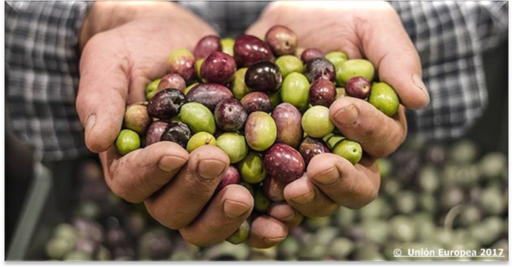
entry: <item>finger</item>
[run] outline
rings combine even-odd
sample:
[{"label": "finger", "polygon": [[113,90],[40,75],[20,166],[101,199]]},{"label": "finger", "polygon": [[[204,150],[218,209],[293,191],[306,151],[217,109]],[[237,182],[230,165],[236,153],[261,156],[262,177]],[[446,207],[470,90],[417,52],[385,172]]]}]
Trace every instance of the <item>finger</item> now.
[{"label": "finger", "polygon": [[77,111],[81,121],[85,128],[85,139],[87,147],[94,152],[101,152],[106,150],[114,141],[121,128],[128,90],[128,82],[126,70],[128,67],[126,63],[119,60],[119,52],[115,53],[109,49],[103,49],[100,45],[95,43],[96,38],[93,38],[85,48],[81,58],[80,68],[81,76],[77,98]]},{"label": "finger", "polygon": [[396,150],[399,145],[403,143],[406,137],[407,129],[406,119],[403,106],[400,106],[397,114],[393,117],[389,117],[367,102],[360,99],[348,97],[343,97],[336,100],[330,107],[330,118],[344,136],[361,144],[363,150],[370,155],[377,158],[385,157]]},{"label": "finger", "polygon": [[144,200],[158,190],[170,180],[185,164],[189,157],[187,151],[177,144],[172,142],[159,142],[142,149],[136,150],[121,157],[113,145],[107,152],[100,154],[103,166],[109,166],[106,172],[105,178],[107,184],[114,194],[132,203],[138,203]]},{"label": "finger", "polygon": [[387,3],[382,3],[374,7],[380,9],[372,19],[368,19],[360,17],[357,21],[355,30],[360,39],[364,56],[376,66],[380,80],[389,84],[395,89],[398,94],[402,104],[409,109],[421,109],[425,107],[429,104],[430,100],[428,92],[422,80],[422,70],[420,58],[417,51],[405,30],[399,17],[391,6]]},{"label": "finger", "polygon": [[190,155],[187,163],[176,176],[160,190],[145,201],[146,208],[152,217],[153,217],[163,225],[171,229],[179,229],[185,227],[195,219],[210,199],[229,164],[229,158],[220,148],[213,146],[202,146],[193,151]]},{"label": "finger", "polygon": [[245,187],[238,185],[229,185],[221,190],[214,198],[208,206],[193,223],[184,228],[180,229],[180,232],[185,241],[198,246],[207,246],[222,242],[230,236],[249,216],[253,207],[253,199],[250,193]]},{"label": "finger", "polygon": [[251,224],[251,231],[248,243],[251,247],[258,248],[266,248],[271,247],[277,244],[286,238],[288,234],[288,229],[283,223],[276,219],[266,215],[262,215],[254,219]]},{"label": "finger", "polygon": [[272,217],[281,221],[284,225],[288,227],[289,229],[299,225],[303,219],[303,215],[294,209],[288,204],[285,202],[276,202],[271,205],[268,211],[268,215]]},{"label": "finger", "polygon": [[307,172],[309,178],[319,190],[337,204],[350,208],[361,208],[369,203],[377,197],[380,185],[380,177],[376,164],[364,157],[360,163],[354,166],[348,161],[334,154],[327,153],[315,156],[311,161],[308,167]]},{"label": "finger", "polygon": [[314,185],[306,175],[305,175],[300,178],[288,184],[284,190],[284,195],[287,203],[306,217],[322,217],[331,215],[338,210],[339,205],[329,198]]}]

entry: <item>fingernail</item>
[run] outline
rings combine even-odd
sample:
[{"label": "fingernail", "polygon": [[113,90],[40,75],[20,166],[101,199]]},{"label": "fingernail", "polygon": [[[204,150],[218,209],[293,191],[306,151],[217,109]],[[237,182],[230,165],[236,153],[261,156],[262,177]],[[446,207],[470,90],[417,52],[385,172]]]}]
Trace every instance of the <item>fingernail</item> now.
[{"label": "fingernail", "polygon": [[182,166],[185,164],[186,160],[180,157],[170,156],[165,156],[160,159],[158,166],[162,171],[169,173],[175,169],[176,169],[177,166]]},{"label": "fingernail", "polygon": [[248,212],[250,207],[243,203],[231,200],[225,200],[223,204],[223,211],[227,217],[232,218],[236,218],[241,216],[247,212]]},{"label": "fingernail", "polygon": [[296,212],[294,211],[289,215],[285,216],[279,219],[282,221],[288,222],[293,220],[296,216]]},{"label": "fingernail", "polygon": [[198,164],[198,175],[205,180],[211,180],[221,175],[225,169],[227,165],[223,162],[218,160],[201,160]]},{"label": "fingernail", "polygon": [[331,168],[312,177],[312,179],[319,183],[319,184],[326,185],[332,185],[339,181],[340,177],[338,169],[335,166]]},{"label": "fingernail", "polygon": [[302,196],[293,199],[291,200],[297,204],[298,204],[302,205],[310,203],[314,198],[315,196],[315,191],[313,190],[308,193]]},{"label": "fingernail", "polygon": [[341,109],[337,112],[335,113],[333,118],[338,124],[347,125],[351,125],[355,123],[357,121],[358,117],[358,112],[355,106],[351,104],[351,105],[348,106]]},{"label": "fingernail", "polygon": [[426,87],[420,76],[417,74],[413,74],[412,76],[412,80],[414,84],[426,94],[428,102],[430,99],[430,97]]},{"label": "fingernail", "polygon": [[270,244],[274,244],[279,242],[285,239],[287,237],[278,237],[272,238],[268,237],[264,237],[263,239],[265,243]]},{"label": "fingernail", "polygon": [[85,128],[86,133],[89,133],[92,128],[94,127],[96,120],[96,115],[94,114],[92,114],[87,118]]}]

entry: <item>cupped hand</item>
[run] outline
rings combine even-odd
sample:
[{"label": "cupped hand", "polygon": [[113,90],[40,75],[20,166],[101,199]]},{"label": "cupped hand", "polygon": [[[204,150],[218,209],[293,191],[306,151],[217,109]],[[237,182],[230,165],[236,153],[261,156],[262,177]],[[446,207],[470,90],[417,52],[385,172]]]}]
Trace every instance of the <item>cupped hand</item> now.
[{"label": "cupped hand", "polygon": [[[77,110],[85,130],[86,145],[90,150],[99,154],[104,170],[106,182],[114,194],[132,203],[144,202],[149,213],[161,224],[171,229],[178,229],[186,241],[199,246],[204,246],[221,242],[234,232],[251,213],[254,200],[247,189],[239,185],[228,186],[216,194],[215,190],[229,164],[228,156],[219,148],[210,146],[200,147],[190,154],[177,144],[170,142],[160,142],[121,156],[113,145],[122,125],[126,105],[145,100],[144,90],[147,83],[166,74],[166,58],[172,50],[183,48],[192,50],[199,39],[204,36],[217,33],[209,26],[190,12],[172,3],[164,2],[153,3],[149,2],[97,2],[93,6],[82,28],[81,37],[82,50],[80,68],[80,82],[77,100]],[[298,220],[290,217],[293,208],[275,208],[271,215],[256,219],[251,235],[251,243],[261,247],[286,236],[288,222]]]},{"label": "cupped hand", "polygon": [[346,53],[350,59],[365,58],[372,62],[377,72],[379,80],[389,84],[396,90],[401,102],[398,113],[392,117],[388,117],[366,101],[350,97],[340,98],[330,106],[330,118],[344,136],[360,143],[364,151],[363,159],[356,165],[334,154],[321,154],[312,159],[304,176],[286,186],[284,193],[287,203],[306,216],[315,217],[332,215],[341,205],[351,208],[361,208],[376,198],[380,184],[380,176],[375,159],[385,157],[394,152],[405,140],[407,133],[405,109],[421,109],[429,104],[429,96],[421,78],[422,72],[420,59],[416,50],[404,29],[399,17],[391,6],[386,2],[340,1],[336,2],[302,1],[297,2],[277,2],[270,4],[257,21],[246,33],[263,37],[269,28],[275,25],[284,25],[292,29],[298,36],[299,47],[308,48],[318,48],[324,52],[341,51]]}]

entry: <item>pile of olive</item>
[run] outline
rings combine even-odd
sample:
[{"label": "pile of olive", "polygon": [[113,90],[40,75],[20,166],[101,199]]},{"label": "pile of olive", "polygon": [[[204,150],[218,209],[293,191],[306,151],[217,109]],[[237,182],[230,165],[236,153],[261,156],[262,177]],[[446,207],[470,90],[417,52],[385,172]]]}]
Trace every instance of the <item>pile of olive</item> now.
[{"label": "pile of olive", "polygon": [[190,152],[203,145],[214,145],[225,151],[229,157],[231,165],[219,187],[234,183],[244,184],[255,197],[254,212],[266,212],[271,203],[284,200],[283,191],[284,186],[302,176],[310,160],[319,153],[333,153],[345,158],[354,164],[358,163],[362,156],[362,149],[359,143],[345,138],[336,128],[329,117],[329,107],[338,97],[355,97],[366,100],[388,116],[394,116],[398,109],[400,100],[391,86],[375,79],[375,71],[372,63],[364,59],[350,59],[341,51],[333,51],[325,54],[317,48],[298,48],[298,38],[292,30],[282,25],[277,25],[268,30],[264,38],[244,34],[234,39],[206,36],[199,41],[193,51],[181,49],[172,51],[167,60],[168,74],[150,83],[146,88],[147,101],[127,106],[123,127],[116,141],[118,152],[123,155],[160,141],[171,141],[179,144]]}]

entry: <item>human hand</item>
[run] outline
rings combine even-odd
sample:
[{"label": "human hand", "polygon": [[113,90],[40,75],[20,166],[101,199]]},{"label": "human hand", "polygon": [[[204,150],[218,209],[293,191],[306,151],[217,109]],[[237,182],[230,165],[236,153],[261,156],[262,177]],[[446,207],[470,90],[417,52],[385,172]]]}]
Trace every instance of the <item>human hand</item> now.
[{"label": "human hand", "polygon": [[[122,126],[125,107],[129,104],[145,100],[144,89],[149,82],[164,75],[166,71],[166,59],[171,51],[181,48],[193,49],[198,40],[204,36],[216,33],[211,27],[191,13],[175,4],[167,2],[150,3],[118,2],[95,2],[82,27],[80,41],[82,50],[80,68],[81,77],[77,99],[77,110],[85,130],[86,145],[90,150],[99,154],[104,169],[106,182],[114,194],[132,203],[144,202],[149,213],[164,226],[173,229],[178,229],[186,241],[199,246],[220,242],[233,233],[250,214],[253,206],[253,199],[247,189],[238,185],[228,186],[213,197],[214,191],[229,163],[227,155],[217,147],[208,146],[199,148],[190,154],[177,144],[170,142],[160,142],[121,157],[113,144]],[[270,239],[286,236],[287,217],[282,221],[269,217],[255,219],[251,240]],[[294,211],[289,207],[277,207],[270,215],[284,216]],[[252,241],[256,246],[261,241]]]},{"label": "human hand", "polygon": [[307,48],[312,47],[320,49],[325,53],[332,51],[344,51],[350,59],[365,58],[372,62],[377,71],[379,79],[391,85],[397,93],[401,102],[398,113],[392,117],[388,117],[364,100],[348,97],[340,98],[330,106],[330,118],[344,136],[361,144],[364,151],[363,159],[354,166],[348,161],[333,154],[321,154],[312,159],[304,176],[286,186],[284,192],[285,197],[290,205],[306,216],[313,217],[332,215],[341,205],[351,208],[361,208],[376,198],[380,184],[380,176],[375,159],[385,157],[395,151],[406,138],[407,132],[405,109],[422,109],[429,103],[429,96],[421,78],[421,64],[418,54],[403,27],[400,18],[387,2],[338,2],[300,1],[298,2],[276,2],[269,5],[257,22],[248,29],[247,34],[263,37],[269,28],[275,25],[284,25],[292,29],[297,35],[300,47]]}]

